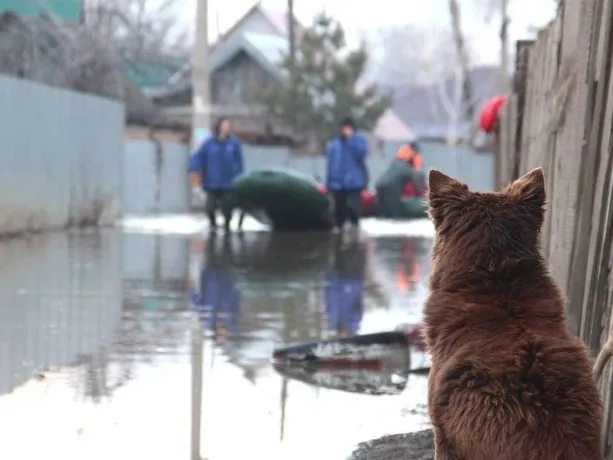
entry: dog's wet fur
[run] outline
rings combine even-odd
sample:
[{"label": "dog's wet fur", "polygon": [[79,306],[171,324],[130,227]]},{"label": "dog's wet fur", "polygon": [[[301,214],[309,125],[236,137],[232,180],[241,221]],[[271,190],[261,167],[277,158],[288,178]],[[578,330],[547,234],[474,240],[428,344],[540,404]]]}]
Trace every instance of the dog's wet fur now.
[{"label": "dog's wet fur", "polygon": [[565,324],[564,299],[549,271],[539,244],[545,209],[546,195],[543,171],[538,167],[497,193],[473,193],[463,184],[437,170],[431,170],[429,178],[429,209],[436,231],[430,280],[431,293],[425,307],[425,338],[432,360],[429,382],[429,411],[435,434],[435,459],[441,460],[603,460],[603,450],[601,438],[602,405],[587,349],[581,341],[568,332]]}]

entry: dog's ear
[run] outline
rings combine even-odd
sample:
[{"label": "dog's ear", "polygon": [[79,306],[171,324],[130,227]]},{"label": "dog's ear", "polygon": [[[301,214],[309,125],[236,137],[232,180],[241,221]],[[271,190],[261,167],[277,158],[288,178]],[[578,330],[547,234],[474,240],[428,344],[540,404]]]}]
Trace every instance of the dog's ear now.
[{"label": "dog's ear", "polygon": [[504,193],[515,200],[519,204],[523,206],[532,214],[543,216],[544,212],[544,208],[546,201],[546,194],[544,174],[541,167],[532,170],[509,185],[504,191]]},{"label": "dog's ear", "polygon": [[446,196],[450,194],[465,193],[468,191],[468,187],[464,184],[458,181],[438,170],[432,169],[429,173],[429,196],[436,198]]},{"label": "dog's ear", "polygon": [[464,184],[437,170],[432,169],[429,174],[429,189],[428,193],[429,209],[429,213],[437,227],[441,225],[445,218],[456,212],[461,211],[465,200],[469,193],[468,187]]}]

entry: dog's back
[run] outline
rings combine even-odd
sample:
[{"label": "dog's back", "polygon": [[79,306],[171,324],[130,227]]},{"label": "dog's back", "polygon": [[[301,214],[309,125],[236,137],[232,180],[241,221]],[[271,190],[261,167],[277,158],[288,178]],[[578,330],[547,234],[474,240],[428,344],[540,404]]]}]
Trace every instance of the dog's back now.
[{"label": "dog's back", "polygon": [[429,408],[436,435],[436,459],[441,460],[519,460],[602,459],[601,427],[602,423],[602,408],[586,347],[566,331],[562,297],[547,269],[538,247],[538,237],[543,218],[545,196],[542,172],[538,170],[521,179],[499,194],[473,194],[462,184],[435,171],[430,178],[430,210],[437,230],[431,278],[431,294],[425,309],[425,336],[432,358],[429,386]]}]

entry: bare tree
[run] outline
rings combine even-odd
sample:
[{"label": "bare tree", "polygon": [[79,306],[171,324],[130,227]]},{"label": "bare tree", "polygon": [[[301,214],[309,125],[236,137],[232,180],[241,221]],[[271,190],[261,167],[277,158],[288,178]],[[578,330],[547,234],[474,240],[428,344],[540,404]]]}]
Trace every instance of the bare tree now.
[{"label": "bare tree", "polygon": [[91,33],[85,26],[66,26],[51,15],[46,18],[22,18],[10,14],[5,16],[0,28],[0,72],[57,86],[67,87],[87,92],[115,98],[122,97],[122,86],[120,77],[117,72],[117,61],[110,47]]},{"label": "bare tree", "polygon": [[[470,77],[470,70],[471,64],[464,33],[462,26],[462,20],[460,6],[458,0],[448,0],[448,5],[451,18],[451,27],[454,45],[457,56],[458,65],[457,70],[457,75],[459,78],[459,85],[461,89],[460,104],[464,105],[468,119],[473,120],[476,118],[476,113],[474,91]],[[476,130],[470,128],[468,143],[472,143]]]},{"label": "bare tree", "polygon": [[184,0],[90,0],[86,3],[85,20],[88,28],[94,32],[97,36],[112,40],[119,54],[123,59],[134,60],[155,60],[163,57],[176,56],[184,57],[189,56],[190,45],[187,28],[180,21],[180,8]]},{"label": "bare tree", "polygon": [[496,18],[499,22],[500,56],[500,81],[499,83],[501,92],[506,92],[509,87],[509,74],[510,70],[509,53],[509,44],[508,31],[510,20],[508,9],[511,0],[476,0],[476,6],[483,11],[485,21],[489,22]]},{"label": "bare tree", "polygon": [[84,20],[79,24],[65,24],[48,8],[47,0],[23,0],[38,3],[46,13],[43,18],[30,18],[5,15],[0,27],[0,72],[55,85],[114,98],[124,99],[125,81],[123,66],[130,62],[158,62],[162,65],[167,62],[169,57],[188,57],[189,53],[186,28],[180,23],[178,7],[181,0],[89,0],[85,3]]},{"label": "bare tree", "polygon": [[369,77],[380,84],[393,86],[404,85],[415,85],[423,83],[423,73],[421,69],[423,62],[424,54],[423,47],[424,43],[428,43],[430,38],[425,30],[411,25],[381,28],[369,41],[369,47],[373,58],[369,64]]}]

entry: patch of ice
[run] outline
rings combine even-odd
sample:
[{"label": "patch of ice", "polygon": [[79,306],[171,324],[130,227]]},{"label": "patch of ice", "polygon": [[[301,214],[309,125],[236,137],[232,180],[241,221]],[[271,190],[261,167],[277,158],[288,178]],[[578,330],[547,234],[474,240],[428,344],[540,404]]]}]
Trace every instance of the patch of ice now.
[{"label": "patch of ice", "polygon": [[[157,233],[172,234],[191,235],[206,232],[209,227],[207,218],[201,215],[195,214],[176,214],[172,215],[140,216],[125,217],[119,224],[125,232],[134,233]],[[259,231],[266,230],[269,228],[249,216],[246,216],[243,223],[243,231]],[[232,231],[237,231],[238,217],[236,216],[232,219],[231,228]],[[223,233],[223,228],[221,225],[217,232]]]}]

